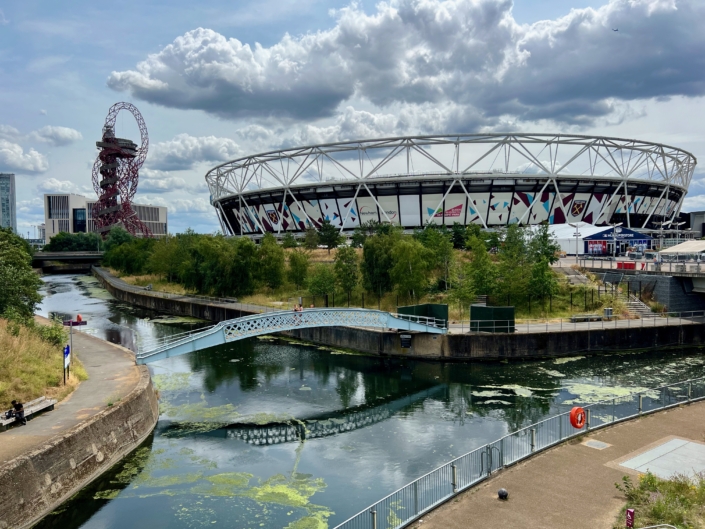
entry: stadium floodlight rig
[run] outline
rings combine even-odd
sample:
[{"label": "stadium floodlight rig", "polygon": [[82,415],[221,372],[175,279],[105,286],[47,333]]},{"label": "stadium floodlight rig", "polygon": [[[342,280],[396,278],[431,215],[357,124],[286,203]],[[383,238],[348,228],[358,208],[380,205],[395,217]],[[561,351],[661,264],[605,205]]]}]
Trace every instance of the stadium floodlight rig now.
[{"label": "stadium floodlight rig", "polygon": [[[92,169],[92,180],[94,189],[99,198],[93,207],[93,216],[97,230],[104,238],[112,228],[119,225],[125,228],[130,234],[148,237],[152,235],[148,227],[139,220],[132,207],[132,201],[135,195],[139,179],[139,170],[146,158],[149,143],[146,125],[140,113],[134,105],[121,101],[110,108],[103,127],[102,140],[95,143],[100,151]],[[136,121],[140,132],[141,142],[139,148],[132,140],[115,137],[115,125],[118,113],[122,110],[126,110],[132,114]]]}]

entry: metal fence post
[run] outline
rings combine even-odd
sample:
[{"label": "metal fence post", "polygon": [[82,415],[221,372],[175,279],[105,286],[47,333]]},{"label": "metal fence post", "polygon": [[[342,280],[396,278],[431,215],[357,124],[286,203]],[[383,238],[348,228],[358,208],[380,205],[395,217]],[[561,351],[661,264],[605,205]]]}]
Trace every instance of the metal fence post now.
[{"label": "metal fence post", "polygon": [[638,414],[641,415],[643,408],[643,395],[639,394],[638,399]]},{"label": "metal fence post", "polygon": [[531,430],[531,452],[534,452],[536,447],[536,430],[537,429],[533,428]]},{"label": "metal fence post", "polygon": [[452,479],[453,493],[457,492],[458,483],[457,480],[457,467],[454,462],[451,467],[452,469]]},{"label": "metal fence post", "polygon": [[612,422],[615,422],[616,418],[616,399],[612,399]]},{"label": "metal fence post", "polygon": [[377,513],[374,509],[370,511],[370,513],[372,517],[372,529],[377,529]]},{"label": "metal fence post", "polygon": [[414,497],[415,513],[417,516],[419,512],[418,499],[418,481],[414,481]]},{"label": "metal fence post", "polygon": [[589,431],[590,427],[591,409],[588,408],[586,411],[586,431]]},{"label": "metal fence post", "polygon": [[692,382],[689,382],[688,385],[688,390],[687,397],[688,403],[690,403],[692,396]]}]

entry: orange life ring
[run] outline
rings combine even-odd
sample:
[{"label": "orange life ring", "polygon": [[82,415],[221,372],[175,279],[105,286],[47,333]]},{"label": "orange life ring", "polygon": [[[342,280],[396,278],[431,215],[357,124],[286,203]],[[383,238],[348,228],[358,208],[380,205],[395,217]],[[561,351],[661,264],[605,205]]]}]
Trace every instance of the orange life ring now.
[{"label": "orange life ring", "polygon": [[586,414],[585,410],[581,407],[575,407],[571,409],[569,416],[570,422],[573,427],[577,429],[582,429],[586,422]]}]

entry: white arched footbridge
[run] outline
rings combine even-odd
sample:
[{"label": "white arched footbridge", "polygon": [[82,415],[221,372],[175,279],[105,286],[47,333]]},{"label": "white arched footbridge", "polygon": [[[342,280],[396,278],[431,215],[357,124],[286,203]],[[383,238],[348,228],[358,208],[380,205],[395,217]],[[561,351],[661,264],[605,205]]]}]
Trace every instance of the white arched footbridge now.
[{"label": "white arched footbridge", "polygon": [[138,364],[144,364],[247,338],[279,332],[306,328],[339,326],[384,328],[442,334],[447,332],[446,321],[428,317],[394,314],[378,310],[351,308],[326,308],[324,309],[307,309],[302,312],[284,311],[260,314],[224,321],[206,329],[174,335],[156,341],[140,344],[136,359]]}]

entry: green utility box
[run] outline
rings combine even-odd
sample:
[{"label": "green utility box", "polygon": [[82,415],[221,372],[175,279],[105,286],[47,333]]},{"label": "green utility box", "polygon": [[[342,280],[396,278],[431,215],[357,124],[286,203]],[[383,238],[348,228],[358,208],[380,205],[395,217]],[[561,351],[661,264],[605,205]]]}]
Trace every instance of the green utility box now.
[{"label": "green utility box", "polygon": [[404,315],[419,316],[438,319],[436,320],[443,320],[444,325],[447,325],[449,313],[448,309],[448,305],[442,304],[422,304],[410,306],[397,307],[397,313]]},{"label": "green utility box", "polygon": [[477,305],[470,305],[470,332],[476,332],[515,333],[515,307],[504,307]]}]

